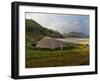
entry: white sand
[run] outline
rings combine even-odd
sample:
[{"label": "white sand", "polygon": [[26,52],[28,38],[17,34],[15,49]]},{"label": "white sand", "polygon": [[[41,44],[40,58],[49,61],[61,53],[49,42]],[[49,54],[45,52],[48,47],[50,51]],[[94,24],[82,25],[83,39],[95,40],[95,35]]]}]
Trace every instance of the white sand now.
[{"label": "white sand", "polygon": [[62,39],[63,38],[59,39],[56,40],[60,40],[63,41],[67,43],[71,43],[82,44],[89,44],[89,39],[87,38],[68,38]]}]

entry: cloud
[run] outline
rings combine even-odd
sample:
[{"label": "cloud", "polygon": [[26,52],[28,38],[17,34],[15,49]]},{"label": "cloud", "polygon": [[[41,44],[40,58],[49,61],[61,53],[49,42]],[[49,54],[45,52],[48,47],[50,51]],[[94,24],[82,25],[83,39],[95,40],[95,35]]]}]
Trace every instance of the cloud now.
[{"label": "cloud", "polygon": [[40,24],[44,27],[51,29],[56,30],[61,33],[65,33],[73,31],[87,33],[85,34],[89,34],[89,16],[87,16],[81,15],[83,16],[79,15],[80,16],[76,15],[68,15],[54,14],[39,13],[26,13],[26,19],[33,19],[34,20]]},{"label": "cloud", "polygon": [[38,13],[26,13],[26,19],[32,19],[39,23],[40,24],[45,27],[49,24],[51,24],[49,23],[54,20],[53,19],[52,17],[54,16],[47,14],[40,13],[42,14]]},{"label": "cloud", "polygon": [[51,29],[59,31],[61,33],[66,33],[72,31],[79,31],[81,27],[80,22],[78,21],[67,21],[63,22],[53,23],[51,25],[50,24],[48,28],[52,28]]}]

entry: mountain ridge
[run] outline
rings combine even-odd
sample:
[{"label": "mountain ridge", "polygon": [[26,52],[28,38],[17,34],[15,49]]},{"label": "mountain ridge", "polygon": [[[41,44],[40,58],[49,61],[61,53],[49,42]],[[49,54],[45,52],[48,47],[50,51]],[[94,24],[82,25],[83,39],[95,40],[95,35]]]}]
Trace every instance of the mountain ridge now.
[{"label": "mountain ridge", "polygon": [[65,37],[76,37],[81,38],[88,37],[85,33],[81,32],[67,32],[69,33],[65,33],[64,32],[63,37],[67,38]]}]

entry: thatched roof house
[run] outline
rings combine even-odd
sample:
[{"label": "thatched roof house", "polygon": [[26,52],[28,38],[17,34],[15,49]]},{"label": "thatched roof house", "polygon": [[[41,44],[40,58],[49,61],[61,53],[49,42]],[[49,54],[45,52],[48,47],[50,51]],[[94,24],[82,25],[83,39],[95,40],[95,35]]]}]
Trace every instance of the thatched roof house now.
[{"label": "thatched roof house", "polygon": [[38,42],[36,46],[36,47],[43,48],[51,48],[49,49],[61,48],[61,50],[63,46],[64,48],[66,45],[66,43],[62,41],[58,40],[57,40],[54,38],[46,36],[47,37],[45,37]]}]

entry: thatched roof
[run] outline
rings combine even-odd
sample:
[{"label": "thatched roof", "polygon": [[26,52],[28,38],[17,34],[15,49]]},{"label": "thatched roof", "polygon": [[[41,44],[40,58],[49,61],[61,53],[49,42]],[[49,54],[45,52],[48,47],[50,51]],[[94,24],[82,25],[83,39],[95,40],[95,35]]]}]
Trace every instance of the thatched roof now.
[{"label": "thatched roof", "polygon": [[36,46],[36,47],[43,48],[48,48],[53,49],[63,47],[67,46],[66,45],[66,43],[62,41],[58,40],[57,40],[54,38],[46,36],[47,37],[45,37],[38,42]]}]

